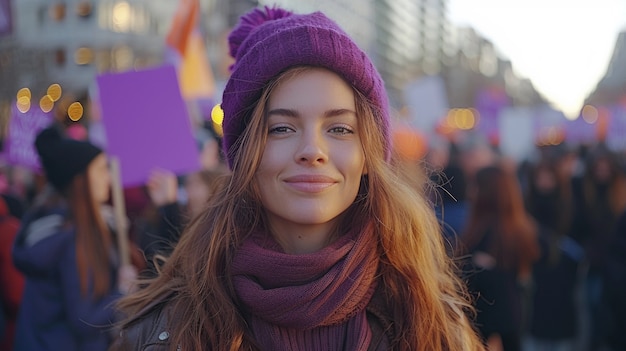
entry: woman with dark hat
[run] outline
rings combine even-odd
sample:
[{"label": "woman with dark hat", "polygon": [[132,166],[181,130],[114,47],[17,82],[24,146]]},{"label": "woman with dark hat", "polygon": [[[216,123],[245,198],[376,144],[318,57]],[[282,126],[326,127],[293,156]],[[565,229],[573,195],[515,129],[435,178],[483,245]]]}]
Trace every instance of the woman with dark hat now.
[{"label": "woman with dark hat", "polygon": [[15,350],[106,350],[110,343],[110,327],[115,321],[114,302],[130,290],[137,272],[130,266],[120,266],[114,239],[102,216],[101,205],[108,200],[110,188],[110,177],[106,156],[101,149],[88,142],[65,138],[57,128],[49,127],[38,134],[35,143],[45,175],[50,185],[37,199],[33,207],[24,218],[13,249],[13,260],[16,267],[26,276],[26,285],[19,313],[15,341]]}]

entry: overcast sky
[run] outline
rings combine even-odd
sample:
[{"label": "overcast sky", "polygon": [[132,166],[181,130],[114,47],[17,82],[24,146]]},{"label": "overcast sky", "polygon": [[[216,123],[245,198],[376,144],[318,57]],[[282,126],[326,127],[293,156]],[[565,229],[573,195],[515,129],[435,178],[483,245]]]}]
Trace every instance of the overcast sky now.
[{"label": "overcast sky", "polygon": [[468,25],[476,29],[479,34],[493,42],[496,48],[503,57],[510,59],[518,75],[531,79],[536,89],[559,109],[563,110],[569,117],[577,116],[584,100],[605,73],[614,48],[618,33],[626,29],[626,0],[449,0],[448,5],[450,20],[457,26]]}]

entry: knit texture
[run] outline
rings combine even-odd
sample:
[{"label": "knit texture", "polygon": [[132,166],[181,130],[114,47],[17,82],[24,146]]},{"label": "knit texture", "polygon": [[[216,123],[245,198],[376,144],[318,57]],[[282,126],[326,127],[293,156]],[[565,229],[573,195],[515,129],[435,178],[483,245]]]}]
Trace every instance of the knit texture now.
[{"label": "knit texture", "polygon": [[266,7],[262,9],[256,9],[241,17],[240,21],[229,37],[230,54],[235,58],[230,77],[224,91],[221,105],[224,112],[223,131],[223,143],[228,163],[232,168],[235,151],[233,149],[239,146],[237,141],[247,124],[264,88],[281,73],[292,67],[301,66],[313,66],[326,68],[336,73],[365,96],[374,109],[374,113],[380,118],[380,130],[386,141],[386,154],[390,156],[390,122],[388,100],[381,77],[368,57],[337,24],[320,12],[300,15],[282,9]]},{"label": "knit texture", "polygon": [[233,284],[255,341],[265,350],[366,350],[371,340],[371,332],[367,322],[365,308],[371,299],[376,285],[375,278],[379,262],[373,230],[369,229],[361,232],[347,234],[332,244],[316,253],[301,255],[292,255],[284,253],[278,244],[267,234],[258,233],[245,241],[234,257],[231,270]]},{"label": "knit texture", "polygon": [[86,141],[73,140],[66,137],[54,126],[50,126],[40,132],[37,136],[35,142],[35,146],[45,173],[47,179],[57,190],[62,191],[70,184],[74,177],[81,173],[85,172],[88,166],[94,158],[103,152],[100,148]]}]

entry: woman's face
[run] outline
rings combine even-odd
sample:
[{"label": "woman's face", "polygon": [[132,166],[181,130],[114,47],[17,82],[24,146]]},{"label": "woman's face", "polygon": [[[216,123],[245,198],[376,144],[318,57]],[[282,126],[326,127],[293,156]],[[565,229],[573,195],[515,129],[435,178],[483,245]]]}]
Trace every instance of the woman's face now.
[{"label": "woman's face", "polygon": [[111,182],[106,155],[102,152],[92,160],[88,167],[87,172],[92,195],[94,199],[97,203],[104,203],[109,199],[110,183]]},{"label": "woman's face", "polygon": [[268,129],[267,141],[255,179],[260,190],[260,198],[275,236],[296,235],[302,232],[330,232],[338,216],[352,204],[356,197],[365,166],[365,159],[360,137],[353,90],[337,75],[324,69],[310,69],[280,83],[270,96],[267,107]]}]

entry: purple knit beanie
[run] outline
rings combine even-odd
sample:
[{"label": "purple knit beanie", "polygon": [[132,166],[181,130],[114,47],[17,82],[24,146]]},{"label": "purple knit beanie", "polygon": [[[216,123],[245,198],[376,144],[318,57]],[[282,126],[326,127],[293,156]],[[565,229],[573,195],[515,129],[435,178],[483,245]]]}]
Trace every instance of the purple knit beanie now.
[{"label": "purple knit beanie", "polygon": [[229,166],[233,165],[234,153],[232,149],[248,123],[252,112],[266,85],[281,73],[292,67],[305,65],[323,67],[338,74],[365,96],[381,118],[380,123],[380,131],[384,136],[387,158],[390,154],[391,144],[388,100],[382,79],[369,58],[337,24],[320,12],[301,15],[292,13],[284,9],[264,7],[255,9],[242,16],[239,23],[233,30],[228,38],[231,56],[236,60],[231,69],[232,73],[224,91],[221,105],[224,112],[223,129],[223,144]]}]

